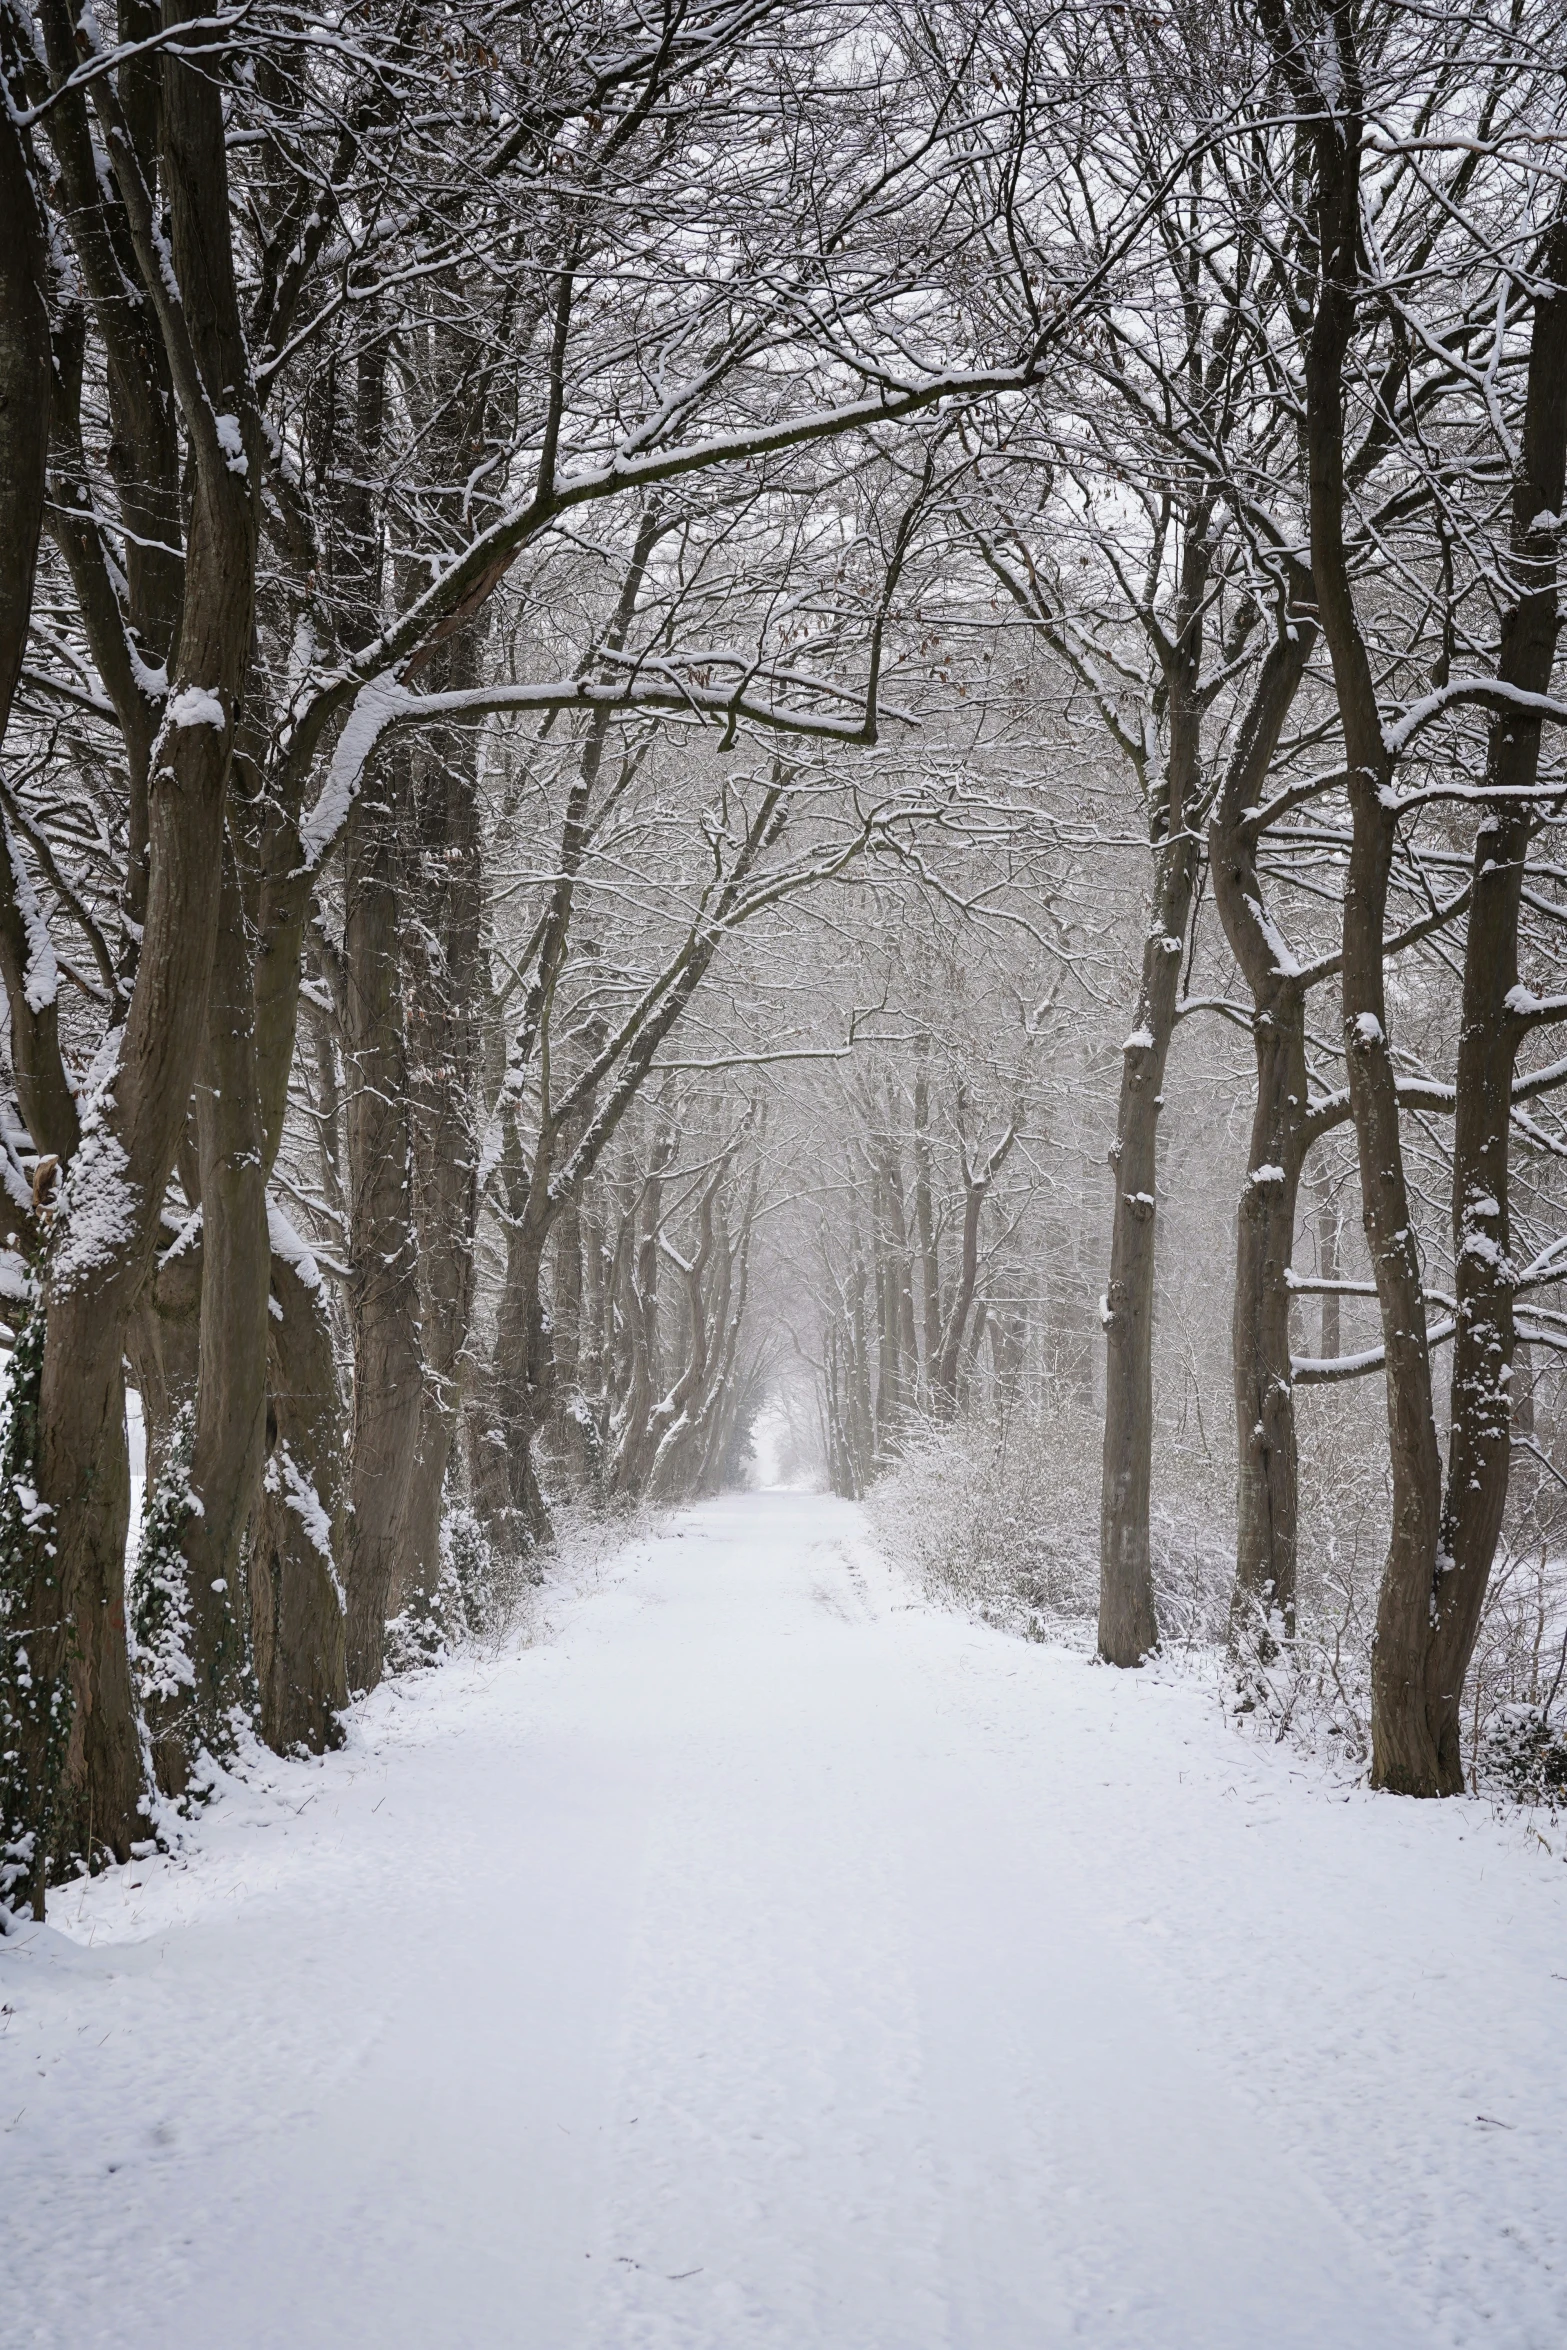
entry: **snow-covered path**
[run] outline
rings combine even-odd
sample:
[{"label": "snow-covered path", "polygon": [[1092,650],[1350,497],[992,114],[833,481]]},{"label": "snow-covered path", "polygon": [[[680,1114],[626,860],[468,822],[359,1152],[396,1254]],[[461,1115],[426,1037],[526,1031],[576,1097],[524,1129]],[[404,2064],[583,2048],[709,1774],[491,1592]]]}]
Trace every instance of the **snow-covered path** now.
[{"label": "snow-covered path", "polygon": [[1228,2350],[1402,2350],[1435,2342],[1555,2350],[1567,2339],[1567,1870],[1474,1807],[1335,1798],[1287,1756],[1233,1738],[1194,1688],[1104,1672],[929,1609],[876,1557],[852,1508],[809,1496],[762,1496],[704,1505],[550,1606],[551,1635],[517,1654],[378,1693],[341,1756],[279,1769],[277,1793],[217,1806],[191,1865],[155,1861],[58,1899],[55,1926],[0,1948],[0,2293],[8,2341],[74,2350],[307,2350],[310,2345],[527,2350]]}]

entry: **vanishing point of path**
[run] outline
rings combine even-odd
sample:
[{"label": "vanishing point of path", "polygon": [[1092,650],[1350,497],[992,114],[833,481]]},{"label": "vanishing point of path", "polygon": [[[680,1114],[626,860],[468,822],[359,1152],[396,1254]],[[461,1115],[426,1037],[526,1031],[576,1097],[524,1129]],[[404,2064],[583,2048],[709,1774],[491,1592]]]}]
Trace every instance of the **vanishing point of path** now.
[{"label": "vanishing point of path", "polygon": [[547,1601],[532,1645],[384,1690],[358,1712],[348,1750],[219,1804],[187,1865],[159,1859],[57,1900],[57,1924],[0,1951],[0,2300],[8,2342],[68,2350],[927,2350],[1403,2350],[1450,2342],[1544,2350],[1567,2339],[1567,1871],[1475,1805],[1416,1807],[1333,1790],[1289,1753],[1236,1737],[1196,1687],[1108,1672],[935,1611],[874,1554],[858,1511],[818,1497],[767,1494],[704,1505]]}]

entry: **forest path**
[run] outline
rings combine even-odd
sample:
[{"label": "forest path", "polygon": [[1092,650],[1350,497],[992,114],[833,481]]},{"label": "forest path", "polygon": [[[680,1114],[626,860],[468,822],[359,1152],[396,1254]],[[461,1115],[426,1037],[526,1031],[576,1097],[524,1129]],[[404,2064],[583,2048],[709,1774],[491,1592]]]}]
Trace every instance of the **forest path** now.
[{"label": "forest path", "polygon": [[1108,1672],[928,1608],[874,1553],[857,1510],[819,1497],[765,1494],[702,1505],[549,1604],[549,1635],[517,1653],[384,1690],[358,1711],[347,1751],[214,1808],[189,1866],[159,1860],[59,1898],[56,1926],[0,1948],[0,2298],[10,2342],[74,2350],[342,2350],[1052,2350],[1394,2350],[1446,2341],[1544,2350],[1567,2337],[1560,2145],[1567,2100],[1567,1872],[1526,1852],[1479,1808],[1336,1799],[1285,1754],[1232,1737],[1192,1686]]}]

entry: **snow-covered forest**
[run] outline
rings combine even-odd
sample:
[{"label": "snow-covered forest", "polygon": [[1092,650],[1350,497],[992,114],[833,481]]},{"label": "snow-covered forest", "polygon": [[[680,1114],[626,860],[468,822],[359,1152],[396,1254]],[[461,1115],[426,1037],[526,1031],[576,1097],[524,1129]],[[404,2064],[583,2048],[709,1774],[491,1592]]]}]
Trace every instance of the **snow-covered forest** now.
[{"label": "snow-covered forest", "polygon": [[[1567,2329],[1567,2235],[1545,2189],[1567,2115],[1567,12],[1559,0],[0,0],[0,2216],[14,2193],[31,2250],[19,2342],[927,2344],[1558,2343]],[[199,2080],[217,2145],[343,2056],[357,2086],[297,2167],[273,2150],[267,2192],[313,2251],[297,2272],[234,2230],[253,2186],[218,2163],[211,2255],[125,2286],[147,2237],[185,2242],[162,2156],[107,2155]],[[386,1953],[398,2034],[472,1974],[468,2031],[441,2025],[433,2150],[387,2187],[382,1952],[399,1903],[458,1921],[425,1961]],[[474,2125],[457,2087],[496,2062],[482,2019],[527,2010],[496,2079],[549,2110],[540,2152]],[[561,2151],[640,2081],[649,2168]],[[1156,1914],[1203,1959],[1158,1988],[1180,2031],[1133,2019]],[[474,2236],[465,2253],[407,2230],[444,2164]],[[148,2007],[91,1950],[168,1950],[177,1971]],[[1479,2141],[1448,2145],[1432,2048],[1476,2069],[1454,2094]],[[125,2025],[113,2081],[71,2072],[73,2036]],[[293,1970],[302,1938],[342,1980],[319,2008]],[[796,2148],[792,2188],[746,2150],[776,2125]],[[591,2201],[644,2245],[576,2242]],[[513,2265],[473,2251],[528,2200]]]}]

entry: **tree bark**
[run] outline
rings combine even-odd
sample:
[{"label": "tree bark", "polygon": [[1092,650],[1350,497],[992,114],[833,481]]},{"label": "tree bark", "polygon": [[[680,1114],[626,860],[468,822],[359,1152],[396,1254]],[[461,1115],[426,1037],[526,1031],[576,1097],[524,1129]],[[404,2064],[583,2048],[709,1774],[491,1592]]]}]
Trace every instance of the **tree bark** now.
[{"label": "tree bark", "polygon": [[74,1154],[81,1136],[76,1094],[63,1059],[59,1034],[57,969],[49,936],[18,839],[7,818],[0,814],[0,975],[5,987],[9,1019],[11,1072],[19,1109],[37,1153],[55,1158],[63,1168]]},{"label": "tree bark", "polygon": [[912,1304],[907,1283],[907,1240],[896,1160],[890,1138],[883,1136],[873,1144],[872,1175],[877,1282],[878,1359],[875,1442],[876,1463],[884,1468],[896,1455],[905,1426],[915,1363],[905,1353],[905,1341],[912,1338]]},{"label": "tree bark", "polygon": [[1156,1265],[1157,1132],[1197,864],[1198,841],[1191,814],[1200,772],[1200,715],[1195,689],[1200,663],[1202,606],[1210,555],[1204,531],[1189,524],[1183,557],[1175,636],[1167,661],[1169,745],[1162,791],[1151,814],[1154,864],[1153,912],[1144,947],[1134,1029],[1123,1048],[1117,1135],[1109,1156],[1114,1185],[1110,1271],[1103,1310],[1107,1352],[1101,1498],[1101,1574],[1097,1649],[1104,1660],[1127,1668],[1138,1664],[1158,1643],[1151,1563],[1152,1339]]},{"label": "tree bark", "polygon": [[[1425,1632],[1424,1723],[1436,1757],[1435,1791],[1462,1794],[1461,1701],[1502,1521],[1510,1468],[1517,1270],[1510,1255],[1509,1144],[1513,1078],[1518,1049],[1532,1024],[1518,983],[1519,918],[1529,842],[1536,820],[1525,799],[1537,781],[1542,722],[1521,712],[1498,711],[1490,726],[1486,780],[1492,798],[1475,838],[1457,1069],[1452,1215],[1457,1297],[1449,1449],[1434,1593]],[[1502,624],[1497,678],[1505,685],[1542,696],[1550,692],[1559,627],[1556,528],[1567,472],[1567,210],[1562,208],[1547,243],[1540,274],[1552,285],[1535,300],[1523,438],[1513,487],[1511,547],[1514,595]]]},{"label": "tree bark", "polygon": [[148,1697],[148,1720],[160,1785],[167,1795],[183,1793],[202,1750],[220,1757],[233,1751],[236,1712],[244,1703],[247,1660],[246,1539],[257,1500],[265,1451],[270,1252],[257,1075],[252,962],[238,871],[231,842],[223,841],[221,900],[201,1078],[196,1090],[202,1224],[199,1364],[189,1487],[199,1506],[184,1513],[180,1537],[189,1659],[195,1678],[187,1693]]},{"label": "tree bark", "polygon": [[250,472],[233,465],[213,419],[221,411],[248,417],[248,382],[228,238],[229,209],[220,87],[206,68],[170,54],[164,76],[164,173],[174,285],[164,281],[148,192],[123,149],[113,155],[142,270],[167,345],[180,355],[176,375],[194,457],[182,626],[169,709],[155,747],[149,813],[151,857],[145,928],[119,1051],[89,1098],[44,1276],[47,1317],[39,1396],[37,1490],[48,1509],[52,1552],[38,1594],[35,1666],[50,1687],[69,1685],[72,1722],[57,1813],[46,1840],[60,1859],[107,1850],[123,1860],[142,1829],[141,1768],[126,1641],[123,1568],[129,1492],[122,1365],[129,1317],[153,1262],[166,1190],[203,1043],[219,903],[224,799],[252,626],[256,517]]},{"label": "tree bark", "polygon": [[723,1288],[722,1338],[717,1360],[709,1372],[707,1391],[695,1432],[702,1451],[694,1488],[704,1493],[718,1490],[734,1447],[740,1413],[745,1403],[745,1383],[737,1372],[740,1337],[745,1323],[749,1286],[750,1251],[761,1171],[754,1168],[737,1247],[725,1235],[726,1257]]},{"label": "tree bark", "polygon": [[[413,814],[419,861],[407,970],[407,1009],[414,1222],[418,1248],[424,1377],[419,1432],[398,1575],[401,1590],[428,1607],[439,1582],[441,1525],[447,1474],[460,1423],[462,1375],[470,1335],[474,1297],[480,1113],[481,992],[489,989],[478,795],[478,735],[472,727],[437,736],[416,764]],[[477,681],[482,632],[470,630],[439,649],[434,684],[459,689]]]},{"label": "tree bark", "polygon": [[145,1479],[150,1492],[164,1472],[170,1434],[184,1406],[194,1405],[199,1371],[199,1338],[202,1286],[202,1234],[199,1222],[192,1217],[158,1256],[153,1273],[140,1294],[128,1331],[127,1353],[137,1394],[141,1398],[146,1444]]},{"label": "tree bark", "polygon": [[344,1552],[349,1686],[356,1691],[374,1688],[382,1676],[389,1600],[398,1577],[419,1434],[424,1388],[417,1253],[412,1220],[410,1123],[402,1008],[398,846],[406,795],[403,753],[395,748],[356,805],[345,842],[344,1048],[350,1322],[354,1370],[349,1517]]},{"label": "tree bark", "polygon": [[[0,13],[0,212],[8,227],[0,242],[0,746],[4,741],[26,650],[46,498],[53,373],[46,281],[46,233],[31,137],[2,100],[10,94],[20,100],[19,23],[6,7]],[[0,961],[10,1018],[10,1057],[18,1104],[37,1152],[67,1161],[80,1138],[76,1102],[60,1052],[55,960],[19,842],[8,820],[0,819]]]},{"label": "tree bark", "polygon": [[269,1290],[278,1310],[269,1316],[267,1462],[251,1545],[250,1625],[263,1738],[281,1753],[300,1747],[316,1754],[342,1742],[339,1712],[347,1701],[344,1597],[337,1562],[343,1556],[344,1466],[341,1397],[320,1275],[309,1257],[291,1245],[272,1249]]},{"label": "tree bark", "polygon": [[652,1456],[645,1479],[645,1490],[655,1499],[667,1501],[680,1492],[683,1460],[690,1450],[709,1370],[712,1330],[715,1320],[722,1334],[727,1316],[727,1278],[722,1279],[712,1311],[705,1295],[705,1279],[715,1248],[714,1201],[725,1169],[720,1169],[704,1194],[699,1211],[698,1245],[691,1261],[680,1265],[686,1296],[686,1358],[678,1377],[651,1415]]},{"label": "tree bark", "polygon": [[1308,117],[1320,261],[1304,366],[1312,569],[1321,629],[1330,654],[1349,776],[1351,835],[1343,912],[1343,1027],[1366,1232],[1382,1320],[1392,1488],[1392,1531],[1379,1596],[1372,1662],[1372,1784],[1400,1792],[1430,1794],[1440,1787],[1440,1761],[1425,1702],[1425,1667],[1437,1566],[1441,1489],[1423,1285],[1408,1194],[1384,988],[1385,918],[1397,823],[1392,756],[1383,737],[1375,680],[1356,609],[1345,548],[1345,363],[1356,325],[1360,261],[1360,180],[1364,103],[1354,28],[1344,11],[1333,14],[1335,84],[1330,102],[1288,16],[1268,0],[1265,21]]},{"label": "tree bark", "polygon": [[1016,1114],[1001,1142],[982,1164],[975,1165],[965,1156],[964,1214],[958,1269],[932,1382],[932,1404],[937,1416],[950,1421],[958,1413],[960,1397],[959,1386],[964,1340],[975,1298],[979,1268],[979,1230],[984,1204],[997,1173],[1009,1154],[1019,1129],[1020,1117]]},{"label": "tree bark", "polygon": [[1152,1330],[1155,1283],[1157,1129],[1195,868],[1195,842],[1182,831],[1157,851],[1154,916],[1145,945],[1135,1028],[1125,1044],[1116,1139],[1109,1158],[1115,1185],[1110,1272],[1105,1298],[1106,1398],[1102,1467],[1099,1653],[1107,1662],[1134,1667],[1158,1644],[1151,1566]]},{"label": "tree bark", "polygon": [[1282,727],[1298,689],[1317,631],[1298,610],[1287,620],[1263,664],[1210,825],[1210,870],[1225,935],[1251,993],[1257,1080],[1248,1170],[1238,1210],[1232,1336],[1238,1472],[1238,1533],[1231,1639],[1242,1638],[1248,1621],[1260,1610],[1264,1645],[1271,1618],[1293,1633],[1296,1601],[1298,1472],[1291,1363],[1289,1270],[1293,1255],[1299,1188],[1306,1151],[1305,981],[1264,907],[1264,887],[1257,865],[1258,829],[1247,813],[1259,806]]},{"label": "tree bark", "polygon": [[642,1490],[652,1458],[652,1414],[661,1371],[661,1355],[658,1280],[663,1174],[676,1153],[675,1136],[662,1126],[655,1138],[647,1177],[640,1191],[626,1264],[625,1318],[630,1348],[630,1374],[626,1396],[618,1420],[607,1482],[612,1494],[624,1498]]},{"label": "tree bark", "polygon": [[924,1370],[924,1400],[929,1407],[940,1353],[941,1327],[939,1250],[934,1209],[934,1163],[929,1131],[929,1038],[922,1030],[915,1043],[915,1077],[913,1095],[915,1181],[915,1227],[920,1269],[920,1317]]}]

